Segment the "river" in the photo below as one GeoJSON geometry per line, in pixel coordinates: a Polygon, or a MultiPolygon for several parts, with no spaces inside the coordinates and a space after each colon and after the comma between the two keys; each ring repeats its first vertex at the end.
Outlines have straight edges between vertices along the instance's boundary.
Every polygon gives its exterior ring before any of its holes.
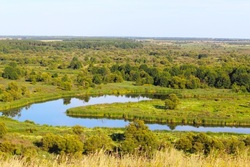
{"type": "MultiPolygon", "coordinates": [[[[55,126],[70,126],[79,125],[90,128],[97,127],[124,127],[130,123],[124,120],[105,119],[85,118],[76,118],[70,117],[65,114],[66,110],[73,107],[100,104],[106,103],[125,102],[137,102],[143,100],[149,100],[152,98],[158,98],[160,97],[146,96],[140,96],[132,95],[134,96],[126,95],[127,96],[103,95],[105,96],[93,97],[87,97],[65,98],[39,103],[34,104],[20,108],[7,111],[2,111],[2,115],[5,115],[19,121],[23,121],[28,120],[33,121],[38,124],[45,124],[55,126]]],[[[250,134],[250,128],[240,127],[204,127],[202,126],[196,127],[188,125],[183,125],[171,126],[159,124],[147,124],[151,130],[165,130],[182,131],[215,132],[222,132],[243,133],[250,134]]]]}

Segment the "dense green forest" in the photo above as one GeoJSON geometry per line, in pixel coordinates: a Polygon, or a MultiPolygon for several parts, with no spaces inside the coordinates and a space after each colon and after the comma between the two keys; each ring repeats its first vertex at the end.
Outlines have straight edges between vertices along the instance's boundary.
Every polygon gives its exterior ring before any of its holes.
{"type": "MultiPolygon", "coordinates": [[[[85,96],[96,94],[157,94],[166,95],[164,99],[151,100],[146,102],[117,104],[106,104],[69,109],[66,114],[73,116],[111,118],[134,120],[125,128],[99,128],[89,129],[77,125],[73,127],[54,127],[47,125],[38,125],[29,120],[18,122],[4,116],[0,116],[0,159],[7,159],[16,156],[21,159],[25,159],[27,166],[37,161],[31,158],[45,159],[44,166],[51,160],[56,160],[59,164],[72,161],[82,157],[94,155],[98,152],[102,152],[106,155],[122,160],[125,156],[134,155],[145,158],[145,161],[156,160],[160,153],[169,153],[171,149],[177,151],[183,157],[190,157],[194,154],[203,157],[205,162],[210,161],[209,156],[216,162],[216,158],[225,158],[237,157],[239,161],[250,163],[250,136],[246,134],[209,133],[150,131],[143,121],[161,123],[202,125],[245,126],[250,127],[250,41],[198,40],[153,39],[97,38],[82,39],[46,40],[0,40],[0,109],[3,115],[12,115],[3,110],[24,106],[31,103],[64,97],[85,96]],[[54,155],[58,155],[57,160],[54,155]]],[[[139,167],[145,165],[137,159],[139,167]]]]}
{"type": "MultiPolygon", "coordinates": [[[[237,92],[250,92],[250,81],[249,52],[248,45],[237,45],[224,43],[188,42],[185,43],[157,41],[140,41],[120,39],[106,39],[88,39],[90,40],[58,41],[54,42],[28,41],[0,41],[0,54],[2,74],[2,78],[14,81],[23,81],[35,84],[39,82],[48,85],[56,86],[60,89],[68,91],[74,89],[84,89],[105,83],[115,83],[125,81],[130,81],[135,82],[135,85],[143,85],[148,84],[177,89],[190,89],[214,87],[219,88],[232,89],[237,92]]],[[[1,84],[1,101],[6,102],[19,99],[24,96],[29,96],[31,92],[26,87],[15,88],[15,85],[7,85],[1,84]]]]}

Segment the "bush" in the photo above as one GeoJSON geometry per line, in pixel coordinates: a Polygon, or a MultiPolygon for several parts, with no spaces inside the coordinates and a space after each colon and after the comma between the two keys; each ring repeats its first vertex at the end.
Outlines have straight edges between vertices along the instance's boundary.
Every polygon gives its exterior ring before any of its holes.
{"type": "Polygon", "coordinates": [[[11,79],[12,80],[16,80],[20,77],[21,73],[20,69],[16,67],[11,66],[7,66],[7,68],[6,66],[2,75],[3,78],[11,79]]]}
{"type": "Polygon", "coordinates": [[[250,146],[250,136],[246,137],[246,139],[244,141],[244,142],[246,146],[250,146]]]}
{"type": "Polygon", "coordinates": [[[98,152],[98,151],[102,150],[106,152],[107,151],[112,151],[114,146],[112,141],[110,137],[109,136],[104,134],[100,132],[98,133],[100,134],[93,136],[90,137],[85,141],[84,146],[84,151],[86,154],[98,152]]]}
{"type": "Polygon", "coordinates": [[[79,69],[83,67],[81,62],[79,61],[77,57],[73,57],[73,58],[70,63],[69,68],[74,69],[79,69]]]}
{"type": "Polygon", "coordinates": [[[78,125],[74,126],[72,128],[73,133],[75,133],[77,135],[81,135],[84,131],[83,127],[82,127],[78,125]]]}
{"type": "Polygon", "coordinates": [[[232,137],[232,138],[225,140],[224,143],[226,150],[227,153],[230,154],[235,154],[240,152],[241,149],[242,151],[245,147],[245,143],[237,138],[236,137],[232,137]]]}
{"type": "Polygon", "coordinates": [[[125,134],[125,139],[122,143],[121,148],[124,153],[133,153],[131,154],[137,153],[141,155],[144,154],[151,156],[157,148],[158,144],[158,142],[157,138],[152,131],[150,131],[143,121],[139,120],[135,120],[135,121],[131,123],[126,127],[125,134]]]}
{"type": "Polygon", "coordinates": [[[223,150],[224,146],[223,143],[218,140],[214,139],[203,133],[196,134],[188,133],[187,135],[179,139],[175,144],[175,148],[179,149],[177,150],[182,150],[187,153],[202,153],[206,155],[210,153],[212,149],[213,150],[215,149],[219,150],[223,150]]]}
{"type": "Polygon", "coordinates": [[[168,109],[172,110],[176,108],[179,103],[179,98],[174,94],[169,94],[167,97],[166,101],[165,99],[165,108],[168,109]]]}
{"type": "Polygon", "coordinates": [[[177,105],[172,101],[168,99],[166,99],[165,102],[165,108],[168,109],[172,110],[176,108],[177,105]]]}
{"type": "Polygon", "coordinates": [[[41,142],[41,144],[44,150],[50,152],[50,153],[63,154],[63,153],[72,154],[78,152],[82,152],[83,150],[83,143],[75,136],[69,136],[71,135],[65,136],[60,136],[52,134],[46,134],[48,135],[44,136],[41,142]]]}

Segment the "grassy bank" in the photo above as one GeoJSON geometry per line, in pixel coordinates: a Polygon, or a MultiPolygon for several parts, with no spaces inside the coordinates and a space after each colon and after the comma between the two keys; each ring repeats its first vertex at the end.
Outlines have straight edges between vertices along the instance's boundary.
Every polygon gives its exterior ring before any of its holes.
{"type": "Polygon", "coordinates": [[[234,126],[250,126],[250,112],[249,99],[244,95],[238,95],[236,99],[234,96],[230,97],[210,98],[209,95],[206,99],[200,95],[202,97],[196,98],[182,98],[178,107],[174,110],[169,110],[165,109],[164,102],[163,100],[157,100],[143,101],[136,103],[131,102],[127,103],[101,104],[92,106],[88,106],[72,108],[67,110],[67,115],[74,117],[85,117],[106,118],[123,119],[132,120],[136,118],[140,118],[146,122],[157,123],[185,124],[198,125],[211,125],[234,126]]]}
{"type": "Polygon", "coordinates": [[[76,89],[76,88],[71,91],[66,91],[58,89],[52,86],[42,85],[32,85],[31,84],[30,89],[38,89],[38,91],[30,95],[30,97],[25,97],[19,100],[17,100],[10,102],[0,102],[0,110],[6,110],[23,106],[38,102],[41,102],[56,99],[66,97],[82,96],[101,95],[109,95],[113,94],[115,95],[136,94],[166,94],[170,92],[178,92],[178,90],[173,90],[166,88],[159,87],[150,85],[151,86],[134,86],[132,82],[124,82],[122,83],[118,83],[114,84],[114,83],[100,85],[95,87],[96,88],[80,89],[81,90],[76,89]]]}

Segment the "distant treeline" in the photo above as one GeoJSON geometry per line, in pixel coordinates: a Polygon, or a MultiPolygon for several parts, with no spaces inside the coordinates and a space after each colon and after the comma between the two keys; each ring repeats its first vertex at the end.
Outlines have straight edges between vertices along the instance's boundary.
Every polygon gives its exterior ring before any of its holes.
{"type": "Polygon", "coordinates": [[[133,40],[123,39],[118,39],[114,40],[110,39],[105,40],[101,39],[92,39],[80,40],[74,39],[76,40],[55,41],[48,41],[48,42],[29,40],[16,40],[0,41],[0,52],[7,53],[14,50],[19,50],[23,51],[28,50],[36,51],[51,50],[58,50],[77,49],[96,49],[107,48],[111,49],[112,47],[124,49],[135,48],[141,48],[142,44],[133,40]]]}

